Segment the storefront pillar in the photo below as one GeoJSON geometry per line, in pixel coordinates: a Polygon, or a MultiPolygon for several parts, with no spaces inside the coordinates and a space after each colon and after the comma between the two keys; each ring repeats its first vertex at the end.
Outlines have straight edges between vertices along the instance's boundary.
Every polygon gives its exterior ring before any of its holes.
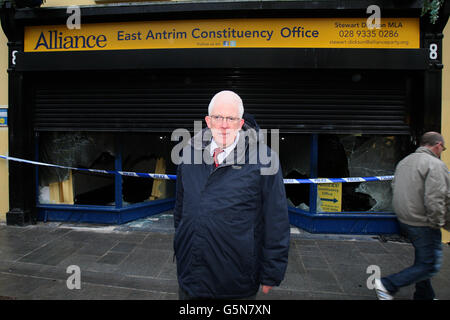
{"type": "Polygon", "coordinates": [[[423,126],[422,124],[423,132],[419,132],[419,136],[428,131],[435,131],[440,132],[441,128],[440,126],[441,122],[442,88],[442,70],[443,66],[442,61],[442,43],[443,33],[426,33],[425,36],[424,47],[429,49],[429,68],[425,71],[424,78],[424,98],[425,104],[424,109],[423,126]]]}
{"type": "MultiPolygon", "coordinates": [[[[115,189],[115,207],[118,209],[122,208],[123,204],[122,197],[123,190],[122,183],[123,180],[121,175],[116,174],[115,177],[115,183],[114,181],[115,189]]],[[[121,171],[123,170],[122,165],[122,144],[123,142],[121,138],[116,136],[115,139],[115,170],[117,171],[121,171]]]]}
{"type": "MultiPolygon", "coordinates": [[[[32,117],[28,107],[27,109],[28,99],[24,89],[25,82],[23,73],[16,71],[15,66],[17,62],[17,53],[23,51],[23,42],[8,42],[9,52],[9,66],[8,70],[9,100],[8,116],[9,126],[9,156],[24,159],[33,159],[34,151],[32,125],[32,117]]],[[[28,223],[35,224],[37,219],[34,208],[35,194],[34,181],[35,174],[32,166],[18,162],[9,161],[9,199],[10,209],[6,214],[6,221],[8,225],[17,225],[22,226],[28,223]]]]}
{"type": "MultiPolygon", "coordinates": [[[[311,134],[311,143],[310,166],[310,178],[317,178],[318,172],[318,134],[311,134]]],[[[316,214],[317,212],[317,184],[310,184],[310,197],[309,201],[310,205],[310,214],[316,214]]]]}

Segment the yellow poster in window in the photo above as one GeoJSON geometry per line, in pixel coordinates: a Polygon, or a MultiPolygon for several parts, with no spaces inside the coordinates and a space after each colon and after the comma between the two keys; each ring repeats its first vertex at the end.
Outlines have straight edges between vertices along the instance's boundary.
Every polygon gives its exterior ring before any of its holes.
{"type": "Polygon", "coordinates": [[[320,208],[322,212],[342,212],[342,183],[332,183],[330,184],[317,184],[317,197],[319,205],[318,207],[320,208]]]}

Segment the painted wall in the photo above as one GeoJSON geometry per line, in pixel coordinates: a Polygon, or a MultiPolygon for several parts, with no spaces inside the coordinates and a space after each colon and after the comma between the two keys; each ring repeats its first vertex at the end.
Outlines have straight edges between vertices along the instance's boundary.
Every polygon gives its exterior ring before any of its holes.
{"type": "MultiPolygon", "coordinates": [[[[442,124],[441,122],[442,133],[446,142],[446,146],[449,146],[450,142],[450,82],[450,26],[448,23],[444,31],[444,40],[443,45],[444,55],[443,60],[444,68],[443,73],[442,96],[442,124]]],[[[442,153],[442,159],[450,169],[450,150],[449,150],[442,153]]]]}
{"type": "MultiPolygon", "coordinates": [[[[450,23],[447,23],[446,27],[444,30],[443,50],[444,52],[443,62],[444,66],[443,75],[442,92],[442,115],[441,130],[444,137],[445,143],[448,149],[450,145],[450,81],[450,23]]],[[[442,153],[442,159],[446,164],[449,169],[450,167],[450,149],[442,153]]],[[[450,242],[450,232],[443,230],[443,242],[450,242]]]]}
{"type": "Polygon", "coordinates": [[[131,1],[123,0],[46,0],[46,1],[43,6],[44,7],[70,6],[73,5],[87,5],[104,4],[111,3],[130,2],[140,2],[161,1],[171,1],[169,0],[129,0],[131,1]]]}
{"type": "MultiPolygon", "coordinates": [[[[7,107],[8,103],[8,85],[7,66],[8,60],[7,39],[0,27],[0,107],[7,107]]],[[[0,159],[0,222],[4,222],[6,219],[6,213],[9,209],[8,180],[8,163],[4,160],[0,159]]],[[[0,155],[8,155],[8,131],[7,127],[0,127],[0,155]]]]}
{"type": "Polygon", "coordinates": [[[82,5],[95,5],[95,0],[50,0],[46,0],[43,6],[44,7],[52,7],[63,6],[82,5]]]}

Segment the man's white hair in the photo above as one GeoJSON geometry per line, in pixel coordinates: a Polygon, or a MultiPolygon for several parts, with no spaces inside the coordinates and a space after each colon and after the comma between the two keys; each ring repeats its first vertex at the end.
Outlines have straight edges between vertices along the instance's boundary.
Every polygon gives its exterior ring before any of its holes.
{"type": "Polygon", "coordinates": [[[226,96],[230,98],[235,102],[238,107],[238,110],[239,118],[242,118],[244,111],[243,103],[241,98],[235,92],[227,90],[226,90],[219,92],[214,95],[214,96],[211,100],[208,107],[208,115],[211,115],[212,112],[214,107],[215,102],[217,98],[222,96],[226,96]]]}

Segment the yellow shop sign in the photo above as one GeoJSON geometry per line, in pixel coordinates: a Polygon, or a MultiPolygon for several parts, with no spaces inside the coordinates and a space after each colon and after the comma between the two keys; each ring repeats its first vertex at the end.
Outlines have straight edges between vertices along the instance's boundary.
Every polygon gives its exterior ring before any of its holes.
{"type": "Polygon", "coordinates": [[[69,29],[65,26],[28,26],[25,30],[25,52],[108,50],[208,48],[377,48],[416,49],[420,47],[420,33],[419,18],[384,18],[378,29],[368,29],[365,18],[302,18],[277,19],[224,19],[202,20],[162,21],[82,24],[80,29],[69,29]]]}
{"type": "Polygon", "coordinates": [[[318,184],[317,189],[317,195],[319,207],[322,212],[342,212],[342,183],[332,183],[330,184],[318,184]]]}

